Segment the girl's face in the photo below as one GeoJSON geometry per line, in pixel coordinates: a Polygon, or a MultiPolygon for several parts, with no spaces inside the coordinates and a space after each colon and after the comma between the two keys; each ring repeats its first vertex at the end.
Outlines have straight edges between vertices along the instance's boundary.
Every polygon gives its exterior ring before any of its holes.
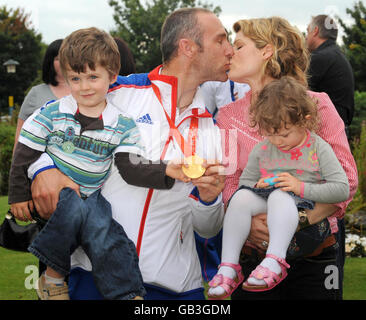
{"type": "Polygon", "coordinates": [[[266,61],[272,54],[272,50],[268,45],[261,49],[259,49],[255,46],[255,42],[241,32],[237,32],[234,44],[234,54],[231,60],[230,66],[230,70],[228,74],[229,79],[236,82],[250,82],[262,76],[264,65],[266,61]]]}
{"type": "Polygon", "coordinates": [[[283,127],[280,131],[275,134],[271,133],[264,133],[264,136],[267,137],[270,142],[278,148],[284,151],[288,151],[296,147],[300,146],[305,142],[307,135],[306,128],[293,125],[286,125],[286,128],[283,127]]]}

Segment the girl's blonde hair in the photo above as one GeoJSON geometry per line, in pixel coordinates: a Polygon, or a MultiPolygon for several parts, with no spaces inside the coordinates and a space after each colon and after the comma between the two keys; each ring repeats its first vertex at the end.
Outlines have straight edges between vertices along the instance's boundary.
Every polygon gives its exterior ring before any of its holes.
{"type": "Polygon", "coordinates": [[[304,37],[300,31],[286,20],[279,17],[272,17],[268,18],[264,18],[241,20],[237,21],[233,26],[235,33],[241,32],[253,41],[258,49],[264,48],[269,43],[273,48],[273,54],[264,67],[264,74],[272,77],[278,79],[286,75],[291,76],[300,81],[303,85],[307,86],[307,78],[306,74],[309,64],[309,56],[304,37]]]}
{"type": "Polygon", "coordinates": [[[251,126],[254,127],[258,125],[260,134],[269,133],[275,134],[288,125],[292,125],[304,127],[312,131],[317,130],[318,120],[317,103],[308,95],[307,90],[300,82],[289,76],[285,76],[278,80],[274,80],[265,86],[259,94],[255,103],[251,105],[250,110],[251,126]]]}

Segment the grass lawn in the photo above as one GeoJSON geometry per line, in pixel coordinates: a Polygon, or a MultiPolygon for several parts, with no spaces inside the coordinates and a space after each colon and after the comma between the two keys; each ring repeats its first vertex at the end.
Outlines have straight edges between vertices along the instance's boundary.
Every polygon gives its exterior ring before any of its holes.
{"type": "MultiPolygon", "coordinates": [[[[32,254],[12,251],[4,249],[0,247],[0,300],[33,300],[38,299],[34,289],[26,289],[27,276],[29,280],[30,272],[25,273],[25,268],[28,266],[38,266],[38,261],[32,254]]],[[[346,258],[344,286],[344,300],[366,300],[366,258],[346,258]]],[[[7,197],[0,197],[0,223],[2,223],[9,206],[7,204],[7,197]]]]}

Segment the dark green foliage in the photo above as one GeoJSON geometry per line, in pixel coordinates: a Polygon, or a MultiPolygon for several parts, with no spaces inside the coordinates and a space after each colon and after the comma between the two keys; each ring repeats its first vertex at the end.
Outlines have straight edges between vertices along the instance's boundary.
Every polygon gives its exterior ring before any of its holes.
{"type": "Polygon", "coordinates": [[[4,122],[0,122],[0,195],[8,195],[8,186],[9,172],[11,164],[15,133],[16,127],[8,124],[4,122]]]}
{"type": "Polygon", "coordinates": [[[339,17],[339,21],[344,30],[343,42],[344,44],[343,49],[352,66],[354,72],[355,80],[355,86],[356,90],[362,91],[366,91],[366,70],[365,66],[366,62],[366,9],[362,1],[357,1],[354,5],[353,9],[346,9],[347,14],[348,14],[354,19],[354,23],[348,27],[339,17]]]}
{"type": "Polygon", "coordinates": [[[152,0],[147,2],[146,5],[141,4],[140,0],[109,0],[109,5],[114,8],[114,13],[113,17],[117,26],[116,30],[110,32],[115,36],[119,36],[127,42],[135,58],[137,72],[148,72],[162,63],[160,48],[160,33],[162,25],[167,15],[179,8],[186,7],[204,7],[210,9],[216,14],[221,13],[221,8],[206,4],[196,0],[152,0]]]}
{"type": "Polygon", "coordinates": [[[42,59],[41,55],[42,47],[41,40],[42,36],[36,33],[34,29],[31,27],[28,15],[24,13],[21,9],[8,9],[4,6],[0,8],[0,112],[3,114],[8,112],[8,96],[14,96],[15,105],[21,105],[26,91],[37,76],[37,72],[40,68],[42,59]],[[8,74],[6,68],[3,63],[10,59],[16,60],[20,63],[17,67],[16,73],[8,74]]]}
{"type": "Polygon", "coordinates": [[[361,131],[361,127],[362,121],[366,120],[366,92],[363,92],[355,91],[355,104],[354,115],[350,128],[350,133],[352,138],[355,138],[360,136],[361,131]]]}

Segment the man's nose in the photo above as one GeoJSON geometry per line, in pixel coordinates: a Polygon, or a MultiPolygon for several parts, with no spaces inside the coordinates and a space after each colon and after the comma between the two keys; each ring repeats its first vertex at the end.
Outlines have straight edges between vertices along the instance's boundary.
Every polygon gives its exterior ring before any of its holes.
{"type": "Polygon", "coordinates": [[[234,54],[234,51],[232,46],[228,41],[227,46],[225,51],[225,55],[231,58],[234,54]]]}

